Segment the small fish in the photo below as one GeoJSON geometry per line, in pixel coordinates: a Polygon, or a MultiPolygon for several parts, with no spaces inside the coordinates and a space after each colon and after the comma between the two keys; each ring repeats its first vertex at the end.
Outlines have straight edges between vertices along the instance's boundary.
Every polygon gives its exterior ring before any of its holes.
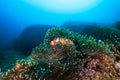
{"type": "Polygon", "coordinates": [[[16,65],[16,69],[19,70],[21,69],[21,64],[17,63],[16,65]]]}

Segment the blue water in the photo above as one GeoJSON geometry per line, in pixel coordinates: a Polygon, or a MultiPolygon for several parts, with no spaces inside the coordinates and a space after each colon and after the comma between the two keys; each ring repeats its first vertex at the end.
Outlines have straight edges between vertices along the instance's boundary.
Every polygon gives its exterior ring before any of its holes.
{"type": "MultiPolygon", "coordinates": [[[[73,13],[57,13],[53,11],[49,10],[48,11],[41,7],[40,8],[35,6],[31,4],[26,1],[22,0],[0,0],[0,36],[2,36],[0,40],[1,40],[2,44],[3,46],[9,43],[9,40],[13,40],[13,38],[15,38],[19,35],[22,30],[31,25],[38,24],[47,24],[52,25],[50,24],[57,25],[61,25],[66,21],[79,21],[90,22],[107,23],[114,23],[116,21],[120,20],[120,14],[119,16],[120,10],[120,4],[119,6],[120,1],[118,0],[100,0],[101,2],[94,7],[91,8],[87,10],[80,11],[73,13]],[[6,40],[7,38],[7,42],[6,40]]],[[[60,6],[64,8],[65,6],[60,6]]],[[[66,5],[70,5],[68,4],[66,3],[66,5]]],[[[44,2],[43,6],[45,4],[44,2]]],[[[47,1],[46,2],[47,4],[47,1]]]]}
{"type": "MultiPolygon", "coordinates": [[[[63,12],[58,10],[54,10],[48,7],[48,9],[43,8],[45,7],[39,6],[39,7],[34,4],[29,3],[29,1],[27,0],[26,1],[22,0],[0,0],[0,51],[1,60],[2,58],[5,59],[9,57],[7,57],[3,58],[4,54],[2,54],[6,52],[2,51],[3,50],[13,49],[13,44],[26,28],[30,26],[37,25],[41,27],[41,31],[42,31],[43,28],[42,27],[46,27],[44,26],[40,26],[40,24],[51,25],[60,26],[64,24],[64,22],[68,22],[70,21],[72,23],[68,23],[70,24],[74,23],[78,25],[84,23],[93,23],[109,25],[113,24],[118,21],[120,20],[120,0],[100,0],[100,2],[99,3],[95,3],[93,7],[89,8],[87,8],[80,10],[78,8],[78,10],[74,12],[74,11],[75,10],[66,12],[68,11],[63,12]]],[[[68,4],[70,6],[67,2],[63,4],[65,5],[58,6],[64,9],[68,4]]],[[[49,0],[46,0],[46,2],[42,4],[35,4],[38,5],[44,5],[49,4],[49,0]]],[[[46,29],[44,29],[43,32],[44,33],[41,38],[44,38],[44,35],[48,28],[46,29]]],[[[28,34],[32,33],[28,29],[28,34]]],[[[85,2],[88,3],[89,3],[89,0],[85,2]]],[[[85,3],[83,4],[79,4],[82,5],[86,5],[85,3]]],[[[27,38],[23,37],[21,38],[25,39],[27,38]]],[[[32,39],[35,39],[36,41],[36,37],[32,39]]],[[[34,32],[37,30],[33,30],[34,32]]],[[[12,57],[10,56],[10,58],[14,58],[12,57]]],[[[54,1],[53,4],[54,6],[54,1]]],[[[56,2],[55,4],[57,5],[56,2]]],[[[69,8],[70,9],[73,7],[69,8]]],[[[78,27],[73,27],[76,28],[78,27]]],[[[26,34],[27,36],[27,33],[25,33],[26,34]]],[[[51,0],[53,1],[55,0],[51,0]]],[[[79,5],[78,7],[80,7],[79,5]]],[[[36,26],[35,28],[37,28],[36,26]]],[[[41,40],[40,42],[42,42],[41,40]]],[[[39,31],[38,32],[39,34],[39,31]]],[[[6,53],[7,55],[7,52],[6,53]]]]}

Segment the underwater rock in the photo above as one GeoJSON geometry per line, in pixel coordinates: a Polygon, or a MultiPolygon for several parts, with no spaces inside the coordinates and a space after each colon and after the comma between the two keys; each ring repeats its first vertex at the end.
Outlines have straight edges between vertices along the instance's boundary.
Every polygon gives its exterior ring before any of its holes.
{"type": "MultiPolygon", "coordinates": [[[[106,43],[108,43],[115,46],[113,47],[120,51],[120,31],[117,29],[112,27],[104,26],[93,25],[89,25],[85,27],[84,27],[82,31],[81,30],[81,35],[87,35],[88,37],[91,36],[98,40],[101,40],[105,42],[106,43]]],[[[114,50],[112,50],[116,52],[115,53],[117,52],[114,50]]]]}
{"type": "Polygon", "coordinates": [[[85,26],[81,32],[82,35],[85,35],[94,37],[95,39],[104,41],[108,43],[111,43],[116,44],[120,42],[120,31],[114,28],[106,26],[90,25],[86,26],[85,26]]]}
{"type": "Polygon", "coordinates": [[[80,33],[81,31],[87,23],[78,21],[68,21],[64,23],[61,27],[67,29],[68,29],[74,32],[80,33]]]}
{"type": "Polygon", "coordinates": [[[32,48],[36,47],[38,45],[43,42],[46,31],[50,28],[54,26],[51,25],[33,25],[31,26],[26,28],[16,40],[15,39],[14,46],[15,50],[23,52],[25,55],[29,55],[32,50],[32,48]]]}
{"type": "Polygon", "coordinates": [[[108,44],[106,44],[102,41],[97,41],[92,37],[90,37],[79,35],[68,30],[59,28],[53,28],[49,29],[45,36],[45,38],[44,43],[40,44],[35,48],[32,50],[31,55],[30,54],[27,58],[20,60],[19,60],[16,62],[14,67],[6,72],[1,74],[0,76],[0,80],[82,80],[82,78],[79,74],[83,71],[84,72],[87,70],[91,73],[93,74],[91,75],[87,75],[89,76],[84,79],[83,77],[84,80],[92,79],[90,80],[103,80],[104,78],[104,72],[107,70],[107,74],[110,74],[105,77],[105,79],[120,79],[120,76],[116,72],[116,68],[112,66],[114,66],[114,58],[113,58],[110,56],[111,54],[109,50],[108,44]],[[53,46],[50,43],[53,39],[58,38],[62,38],[70,39],[75,44],[64,44],[60,42],[53,46]],[[111,78],[111,74],[113,74],[115,76],[111,78]],[[88,62],[89,60],[90,64],[85,62],[88,62]],[[95,65],[93,65],[94,63],[92,62],[95,62],[95,65]],[[99,77],[94,77],[94,76],[98,76],[99,77]],[[110,71],[109,68],[106,67],[110,67],[110,71]],[[84,68],[88,68],[88,69],[84,69],[84,68]],[[93,68],[94,67],[95,67],[97,68],[93,68]],[[91,69],[92,67],[92,70],[89,69],[91,69]],[[97,78],[100,77],[99,79],[97,78]]]}

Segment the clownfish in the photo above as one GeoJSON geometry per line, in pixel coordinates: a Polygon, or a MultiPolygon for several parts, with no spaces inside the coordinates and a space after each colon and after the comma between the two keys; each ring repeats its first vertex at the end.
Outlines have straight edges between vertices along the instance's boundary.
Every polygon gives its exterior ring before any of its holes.
{"type": "Polygon", "coordinates": [[[19,70],[21,69],[21,64],[17,63],[16,65],[16,69],[19,70]]]}
{"type": "Polygon", "coordinates": [[[54,38],[50,43],[51,46],[56,46],[58,42],[62,44],[62,45],[71,44],[73,45],[73,41],[69,40],[71,39],[61,38],[54,38]]]}

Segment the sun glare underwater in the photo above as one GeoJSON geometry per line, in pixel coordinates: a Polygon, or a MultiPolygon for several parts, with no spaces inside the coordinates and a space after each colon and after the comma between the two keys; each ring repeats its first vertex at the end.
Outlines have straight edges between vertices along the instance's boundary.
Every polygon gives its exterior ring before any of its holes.
{"type": "Polygon", "coordinates": [[[0,80],[120,80],[120,0],[0,0],[0,80]]]}
{"type": "Polygon", "coordinates": [[[49,11],[59,13],[68,13],[68,14],[72,13],[81,12],[89,9],[94,7],[101,2],[99,1],[101,0],[26,0],[27,2],[35,6],[49,11]]]}

